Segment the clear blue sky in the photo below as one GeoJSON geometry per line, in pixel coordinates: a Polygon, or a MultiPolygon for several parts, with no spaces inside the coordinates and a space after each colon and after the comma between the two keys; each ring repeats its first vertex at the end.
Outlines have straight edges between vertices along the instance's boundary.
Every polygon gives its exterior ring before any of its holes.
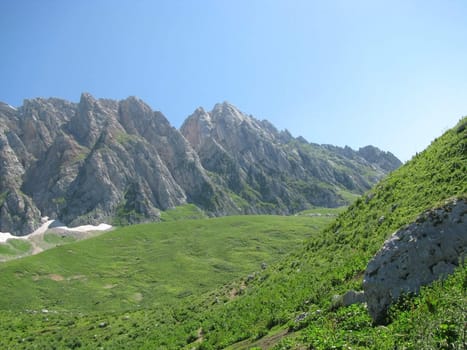
{"type": "Polygon", "coordinates": [[[209,111],[216,102],[228,101],[259,119],[268,119],[280,129],[286,128],[295,136],[301,135],[311,142],[347,145],[356,148],[369,144],[391,151],[403,160],[409,159],[467,113],[467,0],[314,1],[310,0],[83,0],[75,1],[53,0],[1,0],[0,5],[0,100],[18,107],[26,97],[59,97],[77,102],[83,90],[97,97],[120,99],[132,95],[142,98],[154,109],[162,111],[176,128],[200,105],[209,111]]]}

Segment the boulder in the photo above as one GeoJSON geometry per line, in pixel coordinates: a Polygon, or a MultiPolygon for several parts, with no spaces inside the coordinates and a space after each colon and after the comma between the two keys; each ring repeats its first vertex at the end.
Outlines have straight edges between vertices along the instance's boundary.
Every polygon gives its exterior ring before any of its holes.
{"type": "Polygon", "coordinates": [[[355,304],[359,304],[365,302],[364,292],[360,291],[358,291],[350,290],[343,295],[343,305],[344,307],[355,304]]]}
{"type": "Polygon", "coordinates": [[[335,310],[340,308],[342,307],[346,307],[355,304],[360,304],[365,302],[365,298],[364,293],[363,291],[348,290],[345,294],[341,295],[334,295],[331,301],[331,309],[335,310]]]}
{"type": "Polygon", "coordinates": [[[467,201],[463,199],[448,201],[443,207],[427,211],[420,215],[417,220],[394,233],[384,244],[382,248],[369,263],[364,274],[363,288],[370,315],[376,324],[381,324],[387,322],[387,312],[390,305],[399,299],[402,295],[418,293],[421,287],[439,279],[444,278],[454,270],[464,259],[467,252],[467,222],[464,217],[467,212],[467,201]]]}

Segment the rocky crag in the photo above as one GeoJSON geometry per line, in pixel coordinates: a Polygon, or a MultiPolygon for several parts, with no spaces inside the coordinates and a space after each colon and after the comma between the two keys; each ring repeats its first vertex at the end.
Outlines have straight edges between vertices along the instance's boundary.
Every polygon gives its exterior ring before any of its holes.
{"type": "Polygon", "coordinates": [[[121,224],[158,220],[160,211],[186,203],[193,203],[211,215],[254,213],[277,213],[288,214],[315,205],[335,207],[346,203],[349,193],[362,193],[387,173],[402,164],[393,155],[370,146],[356,151],[349,148],[310,144],[302,138],[295,138],[285,131],[278,132],[270,123],[245,115],[228,103],[218,104],[210,113],[198,108],[186,121],[180,131],[172,127],[163,114],[154,111],[140,99],[133,97],[120,101],[97,99],[85,93],[77,104],[56,98],[27,100],[17,109],[0,102],[0,231],[21,235],[29,233],[38,227],[42,216],[58,219],[68,225],[95,224],[103,221],[121,224]]]}
{"type": "Polygon", "coordinates": [[[267,121],[260,121],[244,114],[231,104],[225,102],[215,106],[210,113],[199,108],[185,121],[180,130],[196,151],[204,168],[215,175],[222,185],[236,195],[237,203],[245,213],[266,213],[289,214],[313,206],[336,207],[347,203],[341,192],[361,193],[369,188],[386,174],[401,165],[400,161],[390,153],[368,146],[355,151],[348,147],[343,148],[327,145],[320,145],[309,143],[301,137],[295,139],[288,131],[279,131],[267,121]]]}

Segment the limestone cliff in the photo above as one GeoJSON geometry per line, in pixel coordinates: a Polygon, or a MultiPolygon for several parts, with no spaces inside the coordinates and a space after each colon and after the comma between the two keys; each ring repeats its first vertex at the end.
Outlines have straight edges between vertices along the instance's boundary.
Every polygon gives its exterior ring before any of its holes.
{"type": "Polygon", "coordinates": [[[209,113],[199,107],[185,122],[180,129],[182,133],[198,153],[204,168],[217,175],[218,182],[235,194],[239,205],[245,213],[271,213],[288,214],[314,206],[336,207],[348,203],[342,193],[361,193],[369,188],[386,174],[401,165],[400,161],[390,153],[383,152],[374,147],[367,147],[357,152],[349,148],[312,144],[301,138],[294,138],[286,131],[279,131],[267,121],[260,121],[246,115],[230,104],[226,102],[216,105],[209,113]]]}
{"type": "Polygon", "coordinates": [[[17,110],[2,103],[0,111],[0,162],[0,231],[22,235],[30,232],[39,225],[41,215],[56,218],[69,225],[118,221],[118,223],[128,223],[157,220],[159,216],[159,211],[191,201],[208,212],[215,213],[234,210],[234,205],[221,189],[213,183],[201,165],[197,155],[179,132],[173,128],[161,113],[152,111],[145,103],[134,97],[121,101],[94,99],[90,94],[83,94],[79,103],[75,104],[57,99],[40,99],[28,100],[17,110]]]}
{"type": "Polygon", "coordinates": [[[84,92],[77,104],[56,98],[25,100],[23,105],[17,109],[0,102],[0,231],[20,235],[29,233],[39,226],[41,216],[58,219],[68,225],[95,224],[103,221],[121,224],[158,220],[160,211],[186,203],[194,203],[210,215],[222,215],[244,213],[273,213],[290,214],[313,205],[334,206],[345,204],[347,199],[341,194],[361,193],[392,169],[398,166],[401,162],[374,148],[366,152],[311,144],[300,138],[296,139],[285,131],[279,132],[268,121],[260,121],[244,114],[228,103],[219,104],[210,112],[199,109],[186,120],[180,132],[171,126],[167,119],[134,96],[121,101],[95,98],[84,92]]]}

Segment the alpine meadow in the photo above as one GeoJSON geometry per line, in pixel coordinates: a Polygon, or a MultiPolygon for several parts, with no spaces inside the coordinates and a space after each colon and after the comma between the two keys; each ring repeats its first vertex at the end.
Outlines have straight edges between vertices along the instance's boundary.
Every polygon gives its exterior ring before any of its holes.
{"type": "Polygon", "coordinates": [[[341,0],[138,0],[60,1],[6,0],[0,4],[0,350],[467,350],[467,1],[341,0]]]}

